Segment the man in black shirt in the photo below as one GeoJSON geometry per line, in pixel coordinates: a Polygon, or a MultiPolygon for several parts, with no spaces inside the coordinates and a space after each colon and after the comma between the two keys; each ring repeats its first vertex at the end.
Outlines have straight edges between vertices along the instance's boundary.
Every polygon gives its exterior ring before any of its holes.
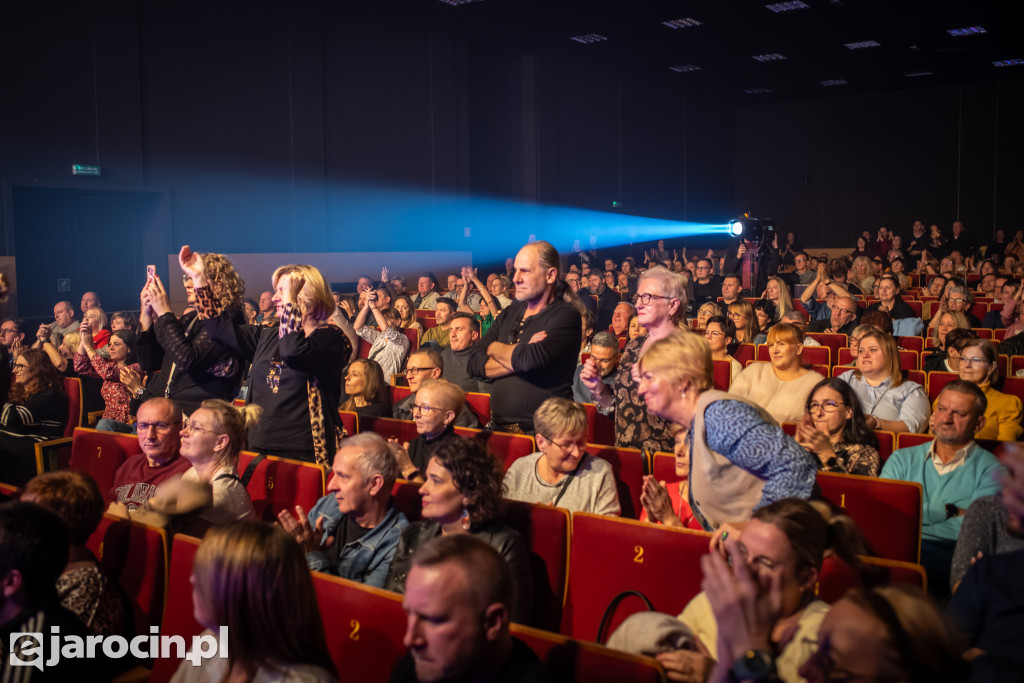
{"type": "Polygon", "coordinates": [[[962,222],[958,220],[953,223],[952,228],[952,236],[944,246],[946,255],[958,250],[965,260],[974,255],[977,249],[976,243],[972,237],[964,232],[964,226],[962,222]]]}
{"type": "Polygon", "coordinates": [[[709,301],[715,301],[721,292],[721,285],[719,280],[712,275],[713,267],[712,261],[708,258],[702,257],[697,260],[695,267],[695,281],[693,285],[693,296],[692,311],[697,311],[705,303],[709,301]]]}
{"type": "Polygon", "coordinates": [[[588,289],[589,295],[584,300],[586,306],[595,316],[597,320],[597,329],[607,329],[611,324],[615,307],[622,300],[618,294],[607,288],[605,281],[605,272],[598,270],[593,270],[588,277],[588,289]]]}
{"type": "MultiPolygon", "coordinates": [[[[514,280],[516,302],[505,309],[482,339],[475,345],[466,369],[472,376],[493,378],[491,407],[493,428],[503,431],[533,431],[533,412],[545,399],[555,396],[571,399],[573,377],[582,337],[581,316],[573,296],[560,276],[559,256],[553,246],[543,240],[525,245],[516,256],[514,280]]],[[[611,310],[607,322],[598,321],[598,329],[605,329],[610,323],[611,310]]]]}
{"type": "Polygon", "coordinates": [[[847,297],[838,297],[831,306],[831,318],[813,321],[807,325],[807,332],[845,334],[849,335],[856,326],[857,320],[858,307],[854,299],[847,297]]]}

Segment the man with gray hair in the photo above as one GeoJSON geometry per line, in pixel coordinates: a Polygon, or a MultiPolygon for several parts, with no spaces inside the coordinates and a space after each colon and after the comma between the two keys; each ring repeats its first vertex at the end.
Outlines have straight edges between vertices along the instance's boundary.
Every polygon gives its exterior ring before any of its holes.
{"type": "Polygon", "coordinates": [[[302,506],[296,506],[294,518],[286,509],[279,513],[278,520],[283,528],[295,537],[305,552],[310,569],[332,574],[378,588],[383,588],[402,530],[410,523],[394,504],[391,491],[398,474],[397,464],[384,438],[374,432],[366,432],[343,440],[335,455],[328,487],[329,494],[320,499],[307,515],[302,506]]]}
{"type": "MultiPolygon", "coordinates": [[[[594,360],[600,373],[602,383],[610,386],[614,380],[620,354],[619,342],[615,335],[608,331],[603,331],[596,334],[591,342],[590,355],[594,360]]],[[[575,370],[573,385],[573,400],[578,403],[595,403],[590,389],[581,381],[580,376],[584,366],[580,363],[575,370]]],[[[613,413],[615,409],[606,409],[609,413],[613,413]]],[[[597,407],[600,411],[600,403],[597,407]]]]}

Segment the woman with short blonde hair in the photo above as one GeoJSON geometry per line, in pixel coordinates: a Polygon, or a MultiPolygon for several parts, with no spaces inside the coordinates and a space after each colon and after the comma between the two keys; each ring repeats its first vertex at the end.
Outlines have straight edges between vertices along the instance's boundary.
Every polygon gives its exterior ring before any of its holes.
{"type": "Polygon", "coordinates": [[[860,401],[867,425],[873,429],[897,432],[921,432],[927,427],[930,410],[926,393],[921,385],[909,380],[904,380],[900,366],[898,348],[892,336],[874,329],[861,336],[855,369],[843,373],[840,378],[849,383],[860,401]]]}

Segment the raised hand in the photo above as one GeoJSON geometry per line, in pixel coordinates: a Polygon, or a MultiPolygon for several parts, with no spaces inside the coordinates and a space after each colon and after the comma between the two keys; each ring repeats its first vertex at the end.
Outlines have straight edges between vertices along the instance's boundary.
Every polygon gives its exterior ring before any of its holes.
{"type": "Polygon", "coordinates": [[[149,304],[158,317],[172,311],[171,309],[167,293],[158,276],[155,276],[147,285],[149,304]]]}
{"type": "Polygon", "coordinates": [[[324,532],[324,516],[318,516],[315,528],[310,525],[308,516],[302,506],[295,506],[296,518],[287,510],[282,510],[278,515],[278,521],[284,530],[295,538],[305,553],[320,551],[332,545],[335,537],[328,537],[325,542],[321,543],[324,532]]]}
{"type": "Polygon", "coordinates": [[[50,325],[46,324],[41,324],[37,330],[36,338],[40,344],[44,343],[50,339],[51,331],[50,325]]]}
{"type": "Polygon", "coordinates": [[[206,286],[205,269],[205,265],[201,255],[192,251],[188,245],[183,245],[180,250],[179,255],[179,263],[184,273],[190,277],[196,287],[206,286]]]}

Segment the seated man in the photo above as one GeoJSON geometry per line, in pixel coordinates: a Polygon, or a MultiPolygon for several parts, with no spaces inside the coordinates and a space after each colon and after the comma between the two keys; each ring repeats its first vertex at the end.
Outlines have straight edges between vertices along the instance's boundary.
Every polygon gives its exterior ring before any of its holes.
{"type": "Polygon", "coordinates": [[[695,278],[693,284],[693,297],[691,303],[694,310],[698,310],[705,302],[714,301],[721,290],[721,285],[713,273],[713,264],[710,257],[702,257],[696,260],[695,269],[695,278]]]}
{"type": "Polygon", "coordinates": [[[438,285],[436,275],[431,272],[420,273],[417,285],[417,296],[413,298],[413,304],[416,309],[433,310],[437,301],[440,296],[437,291],[438,285]]]}
{"type": "Polygon", "coordinates": [[[742,286],[742,280],[740,276],[735,274],[729,274],[723,277],[721,284],[721,302],[723,307],[735,302],[750,294],[744,290],[742,286]]]}
{"type": "Polygon", "coordinates": [[[37,334],[37,338],[31,347],[39,348],[47,341],[55,348],[59,347],[65,335],[79,329],[79,322],[75,319],[73,306],[70,301],[62,301],[55,304],[53,311],[54,317],[54,323],[48,324],[42,324],[37,334]],[[42,333],[45,326],[45,334],[42,333]]]}
{"type": "Polygon", "coordinates": [[[613,312],[611,324],[608,330],[619,340],[628,340],[629,322],[632,317],[636,312],[632,304],[627,302],[620,302],[615,307],[613,312]]]}
{"type": "Polygon", "coordinates": [[[129,457],[116,471],[111,489],[107,497],[107,503],[121,503],[130,511],[145,505],[163,483],[180,476],[191,468],[191,463],[179,454],[182,411],[174,401],[162,397],[148,400],[140,406],[137,415],[138,440],[143,453],[129,457]]]}
{"type": "Polygon", "coordinates": [[[901,287],[898,278],[891,274],[886,274],[876,278],[878,290],[879,301],[868,306],[865,312],[881,310],[889,314],[892,319],[894,336],[920,336],[924,329],[924,322],[900,296],[901,287]]]}
{"type": "Polygon", "coordinates": [[[481,386],[481,382],[467,372],[467,364],[472,353],[472,347],[480,337],[480,324],[476,317],[467,313],[459,312],[454,314],[449,326],[449,347],[444,349],[441,353],[444,368],[442,374],[443,378],[460,386],[464,391],[489,393],[489,385],[481,386]]]}
{"type": "Polygon", "coordinates": [[[378,588],[383,587],[402,531],[410,522],[394,505],[391,494],[397,475],[397,466],[386,441],[375,432],[365,432],[343,440],[334,458],[332,469],[333,475],[328,484],[329,494],[321,498],[307,516],[301,506],[296,506],[294,518],[286,509],[279,513],[278,520],[284,529],[293,535],[302,547],[311,570],[328,573],[378,588]]]}
{"type": "MultiPolygon", "coordinates": [[[[418,389],[424,381],[441,378],[444,371],[444,363],[441,353],[431,348],[421,348],[411,353],[406,368],[406,378],[409,387],[413,392],[393,405],[393,415],[394,419],[413,420],[412,408],[415,402],[418,389]]],[[[480,422],[469,406],[465,404],[455,420],[455,426],[474,428],[480,428],[480,422]]]]}
{"type": "MultiPolygon", "coordinates": [[[[609,386],[614,382],[620,354],[619,342],[613,333],[605,331],[596,333],[591,342],[590,356],[595,362],[600,372],[602,383],[609,386]]],[[[576,369],[573,382],[573,400],[579,403],[596,403],[589,388],[581,381],[580,376],[584,366],[580,364],[576,369]]],[[[601,404],[597,402],[597,409],[604,414],[614,414],[614,406],[602,408],[601,404]]]]}
{"type": "Polygon", "coordinates": [[[800,300],[813,321],[827,320],[831,318],[831,307],[838,297],[852,298],[845,286],[832,280],[824,263],[820,263],[816,272],[816,277],[801,294],[800,300]],[[820,303],[817,299],[824,299],[824,303],[820,303]]]}
{"type": "Polygon", "coordinates": [[[410,651],[396,662],[390,676],[391,683],[424,683],[438,681],[449,683],[469,683],[473,681],[517,682],[534,683],[545,680],[538,658],[528,646],[511,636],[509,628],[515,588],[512,572],[504,558],[486,542],[467,534],[440,535],[424,544],[413,556],[403,600],[408,616],[404,642],[410,651]]]}
{"type": "MultiPolygon", "coordinates": [[[[780,318],[780,322],[792,324],[799,328],[802,336],[806,334],[807,321],[805,313],[797,309],[792,309],[784,313],[780,318]]],[[[811,337],[803,336],[802,344],[804,347],[817,346],[821,346],[820,342],[811,337]]]]}
{"type": "Polygon", "coordinates": [[[894,452],[884,465],[880,477],[920,483],[923,489],[921,564],[928,570],[930,590],[940,595],[948,592],[952,556],[962,523],[962,516],[975,499],[996,493],[999,487],[994,475],[1004,471],[993,454],[976,444],[973,435],[985,425],[986,397],[976,384],[962,380],[955,380],[946,385],[936,401],[936,408],[930,419],[930,427],[935,436],[933,441],[894,452]]]}
{"type": "Polygon", "coordinates": [[[421,346],[432,344],[444,349],[450,345],[449,336],[451,319],[457,308],[457,303],[449,297],[439,297],[434,301],[436,326],[426,329],[420,341],[421,346]]]}
{"type": "Polygon", "coordinates": [[[806,332],[825,333],[835,333],[849,335],[857,325],[858,306],[851,297],[839,296],[831,306],[831,318],[824,320],[815,320],[808,324],[806,332]]]}
{"type": "Polygon", "coordinates": [[[1019,279],[1002,276],[997,278],[996,298],[995,296],[992,304],[1000,304],[996,306],[991,306],[992,310],[988,311],[985,315],[982,322],[983,327],[991,329],[1002,328],[1003,324],[1001,315],[1003,306],[1014,298],[1020,283],[1019,279]]]}

